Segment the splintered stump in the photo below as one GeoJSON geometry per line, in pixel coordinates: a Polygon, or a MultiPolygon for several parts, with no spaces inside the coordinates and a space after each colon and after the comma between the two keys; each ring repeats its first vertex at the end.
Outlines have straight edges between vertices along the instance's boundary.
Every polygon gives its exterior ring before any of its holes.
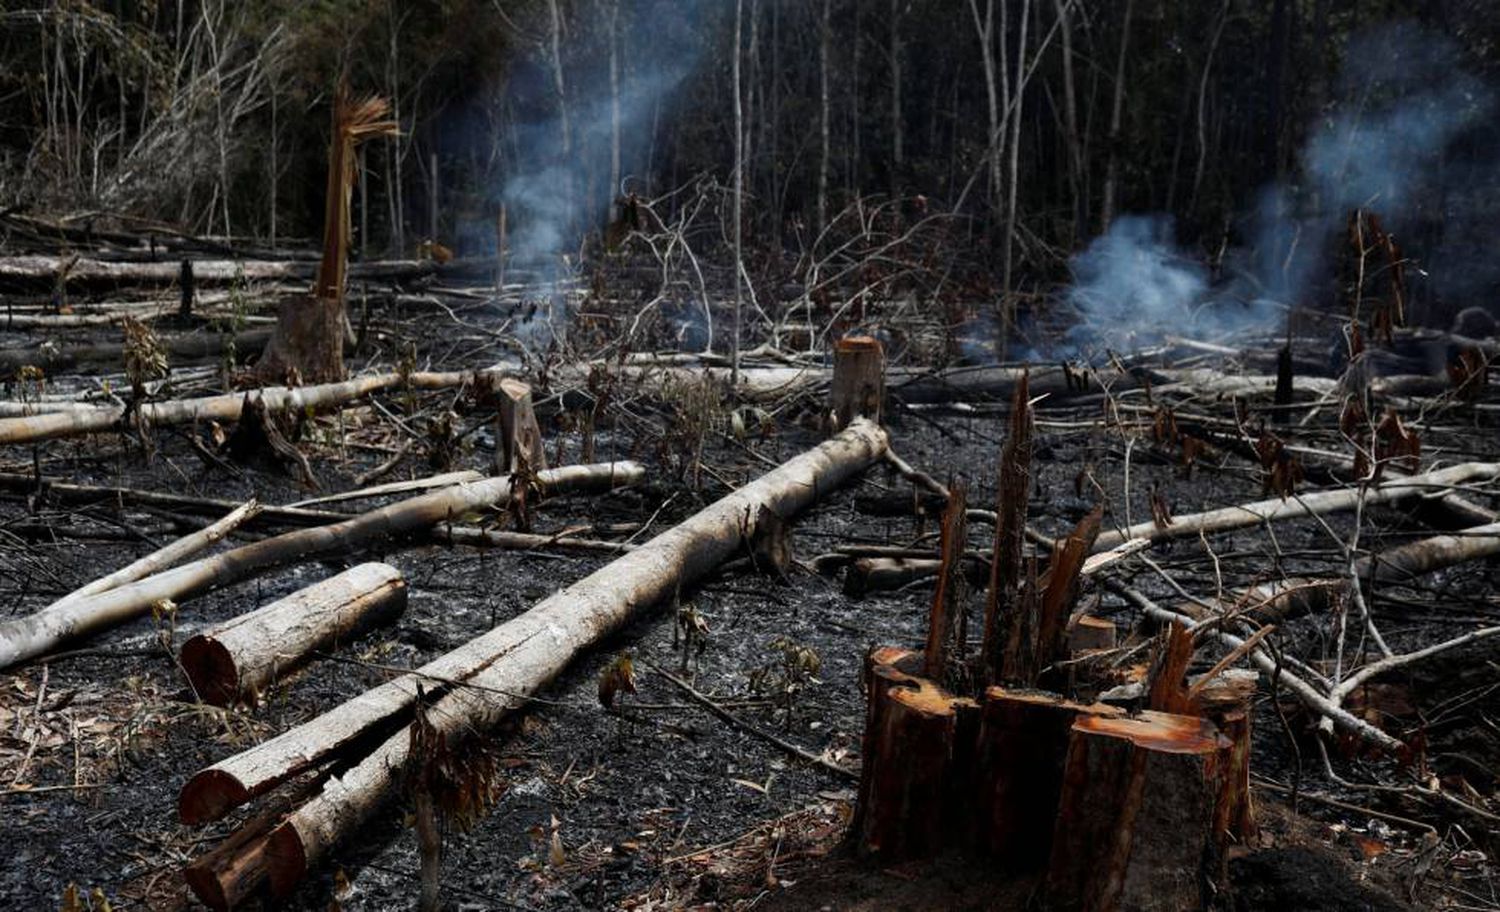
{"type": "Polygon", "coordinates": [[[1219,848],[1213,822],[1225,788],[1228,743],[1208,720],[1147,710],[1136,717],[1081,716],[1072,725],[1054,830],[1046,885],[1049,907],[1058,910],[1160,912],[1203,908],[1206,884],[1217,878],[1219,848]]]}
{"type": "Polygon", "coordinates": [[[972,700],[951,695],[921,675],[923,654],[886,646],[872,652],[868,659],[869,698],[859,799],[851,831],[861,852],[878,857],[883,864],[934,856],[965,841],[968,829],[957,823],[970,800],[965,786],[971,774],[973,733],[978,708],[972,700]]]}
{"type": "Polygon", "coordinates": [[[262,689],[306,662],[314,652],[396,619],[405,609],[407,600],[406,586],[398,569],[382,563],[365,563],[188,639],[181,649],[181,663],[201,700],[223,707],[238,702],[257,703],[262,689]]]}
{"type": "Polygon", "coordinates": [[[829,403],[828,419],[831,431],[841,430],[856,417],[867,417],[878,424],[881,419],[885,391],[883,346],[876,338],[862,335],[850,335],[835,342],[833,372],[829,403]]]}
{"type": "Polygon", "coordinates": [[[1070,732],[1075,721],[1085,716],[1122,717],[1123,710],[1101,704],[1079,704],[1045,691],[991,687],[986,691],[978,737],[975,805],[979,808],[977,846],[1000,860],[1007,869],[1018,871],[1038,870],[1046,864],[1062,785],[1070,732]]]}
{"type": "Polygon", "coordinates": [[[530,385],[510,377],[499,381],[497,392],[499,403],[496,431],[496,474],[520,472],[523,461],[533,472],[547,468],[542,437],[534,411],[530,385]]]}

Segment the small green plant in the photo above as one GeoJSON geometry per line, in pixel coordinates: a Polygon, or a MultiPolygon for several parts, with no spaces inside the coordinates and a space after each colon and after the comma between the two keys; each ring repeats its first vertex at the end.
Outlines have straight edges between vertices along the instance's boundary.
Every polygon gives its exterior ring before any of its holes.
{"type": "Polygon", "coordinates": [[[783,712],[783,724],[789,725],[795,712],[798,699],[808,686],[818,682],[817,675],[821,669],[821,657],[812,647],[785,636],[778,636],[769,642],[767,648],[769,655],[765,663],[750,673],[749,682],[752,693],[770,700],[774,711],[783,712]]]}

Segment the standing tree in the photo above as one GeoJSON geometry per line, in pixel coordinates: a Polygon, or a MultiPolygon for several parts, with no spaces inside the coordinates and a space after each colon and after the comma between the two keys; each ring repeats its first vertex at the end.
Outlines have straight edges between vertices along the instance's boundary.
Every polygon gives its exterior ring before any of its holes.
{"type": "Polygon", "coordinates": [[[293,298],[283,303],[276,328],[257,367],[257,375],[266,382],[327,382],[344,379],[343,349],[345,332],[344,290],[351,225],[351,196],[356,174],[356,147],[368,137],[396,135],[398,122],[386,118],[391,106],[387,100],[373,95],[355,103],[350,99],[347,84],[341,84],[334,101],[332,136],[329,149],[322,257],[310,299],[293,298]]]}

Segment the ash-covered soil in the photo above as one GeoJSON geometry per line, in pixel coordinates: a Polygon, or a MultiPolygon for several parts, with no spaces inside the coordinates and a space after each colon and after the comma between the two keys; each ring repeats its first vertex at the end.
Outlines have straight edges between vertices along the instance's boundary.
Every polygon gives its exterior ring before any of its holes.
{"type": "MultiPolygon", "coordinates": [[[[674,648],[675,611],[661,605],[576,663],[504,731],[483,738],[503,770],[503,794],[473,828],[446,832],[443,886],[450,909],[833,909],[1021,908],[1035,885],[997,879],[967,864],[875,871],[842,854],[838,843],[853,800],[854,782],[791,756],[695,705],[654,666],[691,677],[696,687],[750,722],[834,763],[857,770],[864,711],[859,669],[870,646],[921,643],[931,587],[851,598],[810,564],[837,545],[933,543],[933,517],[872,517],[855,509],[858,492],[911,493],[911,483],[882,466],[798,518],[792,538],[799,563],[781,580],[736,565],[682,596],[709,624],[701,653],[674,648]],[[779,662],[778,637],[816,653],[817,674],[788,697],[751,690],[756,671],[779,662]],[[624,651],[633,654],[640,688],[611,715],[596,700],[598,674],[624,651]]],[[[100,888],[118,910],[193,907],[178,872],[244,818],[196,829],[176,822],[176,793],[192,773],[485,631],[607,562],[607,555],[412,545],[279,571],[104,633],[53,659],[0,674],[0,896],[6,909],[56,909],[68,883],[100,888]],[[259,606],[366,558],[388,560],[407,574],[411,601],[404,617],[303,670],[253,708],[223,711],[197,704],[168,648],[206,626],[259,606]]],[[[1235,850],[1227,909],[1480,908],[1493,899],[1494,828],[1459,810],[1366,786],[1407,780],[1395,760],[1365,758],[1354,744],[1327,759],[1346,784],[1330,781],[1307,714],[1262,689],[1255,708],[1255,761],[1263,843],[1235,850]]],[[[1137,445],[1098,422],[1102,401],[1039,410],[1032,523],[1048,534],[1062,534],[1103,497],[1109,526],[1150,517],[1153,489],[1179,514],[1263,497],[1258,466],[1229,454],[1201,460],[1190,472],[1138,435],[1137,445]]],[[[559,498],[538,508],[537,531],[584,527],[583,535],[648,537],[819,439],[808,412],[789,407],[775,415],[775,433],[738,442],[711,433],[696,486],[679,453],[662,447],[666,410],[634,399],[594,442],[598,458],[643,458],[652,470],[649,484],[598,498],[559,498]]],[[[15,490],[0,501],[0,615],[24,614],[183,533],[173,515],[111,501],[67,504],[15,490]]],[[[1480,804],[1493,794],[1500,753],[1500,648],[1492,640],[1382,679],[1359,708],[1400,734],[1421,731],[1429,775],[1480,804]]],[[[1355,519],[1343,514],[1158,546],[1114,573],[1154,598],[1172,601],[1177,585],[1205,597],[1282,575],[1334,573],[1355,519]]],[[[49,444],[37,450],[44,474],[77,482],[283,504],[310,495],[291,480],[205,461],[180,432],[161,432],[151,455],[119,436],[49,444]]],[[[285,908],[375,910],[412,906],[418,893],[416,839],[399,804],[337,851],[285,908]]],[[[1500,619],[1500,564],[1477,561],[1380,594],[1371,606],[1398,652],[1500,619]]],[[[893,450],[939,478],[968,478],[971,506],[992,506],[1004,411],[933,410],[892,416],[893,450]]],[[[391,455],[387,418],[361,405],[305,428],[304,446],[325,489],[338,490],[391,455]]],[[[1410,516],[1383,508],[1366,515],[1361,547],[1378,548],[1428,533],[1410,516]]],[[[540,410],[550,452],[572,461],[585,449],[579,422],[545,401],[540,410]]],[[[1329,650],[1328,619],[1303,618],[1285,629],[1284,648],[1316,664],[1329,650]]],[[[1495,448],[1493,426],[1432,430],[1434,456],[1495,448]]],[[[479,413],[462,416],[474,429],[453,468],[488,466],[491,439],[479,413]]],[[[1089,585],[1083,603],[1130,631],[1141,619],[1119,599],[1089,585]]],[[[443,394],[406,403],[396,394],[380,397],[390,411],[423,415],[443,394]]],[[[430,473],[416,450],[390,479],[430,473]]],[[[14,451],[9,471],[27,471],[31,455],[14,451]]],[[[987,546],[988,526],[974,526],[975,544],[987,546]]]]}

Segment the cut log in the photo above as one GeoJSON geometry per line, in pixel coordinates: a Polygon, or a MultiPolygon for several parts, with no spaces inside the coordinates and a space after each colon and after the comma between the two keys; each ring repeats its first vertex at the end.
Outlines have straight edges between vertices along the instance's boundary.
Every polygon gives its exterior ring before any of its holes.
{"type": "MultiPolygon", "coordinates": [[[[62,283],[69,289],[105,289],[129,286],[150,285],[168,286],[178,282],[181,276],[180,263],[169,261],[139,263],[110,261],[70,256],[15,256],[0,258],[0,290],[50,290],[62,283]]],[[[284,281],[313,278],[318,264],[305,261],[241,261],[221,260],[194,260],[192,269],[197,286],[232,284],[238,282],[284,281]]],[[[349,269],[350,279],[370,281],[403,281],[430,276],[435,270],[435,265],[427,260],[373,262],[352,264],[349,269]]]]}
{"type": "Polygon", "coordinates": [[[359,500],[452,486],[457,484],[477,481],[486,476],[476,470],[459,470],[407,481],[392,482],[354,490],[325,495],[296,502],[287,506],[295,508],[302,508],[331,503],[359,500]]]}
{"type": "Polygon", "coordinates": [[[1293,499],[1276,498],[1189,515],[1177,515],[1169,526],[1159,526],[1153,521],[1144,521],[1121,531],[1110,530],[1101,533],[1095,541],[1093,550],[1097,552],[1116,547],[1129,539],[1145,539],[1153,542],[1186,537],[1195,537],[1200,533],[1213,534],[1312,515],[1322,515],[1355,509],[1362,501],[1365,507],[1411,499],[1431,493],[1434,488],[1451,487],[1494,478],[1500,474],[1500,463],[1469,462],[1422,474],[1390,479],[1365,489],[1355,488],[1310,492],[1293,499]]]}
{"type": "Polygon", "coordinates": [[[532,471],[544,470],[547,466],[542,437],[533,408],[531,387],[524,382],[506,377],[499,382],[497,391],[499,402],[496,429],[495,470],[497,474],[518,472],[523,462],[532,471]]]}
{"type": "Polygon", "coordinates": [[[1136,717],[1082,716],[1072,724],[1045,886],[1050,907],[1059,910],[1124,910],[1139,912],[1176,912],[1205,906],[1205,886],[1217,876],[1218,848],[1214,832],[1214,816],[1224,784],[1225,743],[1212,723],[1198,718],[1147,711],[1136,717]]]}
{"type": "Polygon", "coordinates": [[[742,548],[754,531],[746,522],[762,504],[780,516],[791,517],[881,457],[886,445],[886,433],[868,421],[855,421],[845,431],[738,490],[508,622],[410,673],[380,686],[308,722],[198,773],[183,787],[178,810],[184,823],[203,823],[325,761],[373,730],[394,735],[341,778],[332,779],[322,795],[302,810],[281,837],[287,861],[278,877],[283,884],[295,882],[323,849],[363,821],[390,793],[392,778],[404,764],[408,738],[403,727],[420,683],[441,695],[453,682],[465,681],[475,686],[454,688],[436,704],[432,717],[437,726],[483,731],[500,720],[561,671],[575,655],[621,627],[646,607],[671,599],[742,548]]]}
{"type": "MultiPolygon", "coordinates": [[[[780,517],[793,516],[880,458],[887,442],[884,430],[860,418],[838,435],[719,500],[672,529],[458,651],[465,664],[480,656],[483,666],[464,679],[473,686],[453,689],[434,706],[430,716],[441,734],[488,730],[564,669],[578,653],[619,629],[647,606],[666,602],[748,544],[754,533],[745,520],[758,514],[759,505],[780,517]]],[[[317,798],[302,807],[272,834],[271,887],[276,894],[285,896],[330,847],[345,839],[391,796],[408,756],[410,738],[399,729],[376,750],[342,776],[331,779],[317,798]]],[[[300,743],[306,760],[327,753],[320,735],[322,725],[345,714],[338,709],[292,732],[283,746],[300,743]]],[[[379,688],[341,709],[363,711],[379,688]]],[[[417,681],[411,676],[392,683],[401,688],[415,688],[417,681]]],[[[232,774],[229,764],[212,767],[219,775],[232,774]]]]}
{"type": "Polygon", "coordinates": [[[890,646],[874,650],[867,659],[868,702],[859,795],[850,833],[858,851],[889,864],[911,859],[928,858],[968,842],[971,797],[973,742],[979,707],[973,700],[951,695],[921,674],[926,656],[890,646]]]}
{"type": "Polygon", "coordinates": [[[881,421],[885,391],[883,346],[878,339],[863,335],[850,335],[839,339],[834,345],[834,362],[828,410],[828,423],[831,430],[842,430],[854,417],[866,417],[877,423],[881,421]]]}
{"type": "Polygon", "coordinates": [[[266,687],[307,662],[315,650],[337,647],[338,643],[398,618],[407,605],[406,585],[399,571],[391,565],[371,562],[357,566],[188,639],[181,649],[180,662],[200,699],[221,707],[243,702],[255,705],[266,687]]]}
{"type": "Polygon", "coordinates": [[[978,810],[977,847],[1014,871],[1039,871],[1047,863],[1062,785],[1064,767],[1072,724],[1082,715],[1122,717],[1123,710],[1101,704],[1080,704],[1046,691],[989,687],[985,695],[978,738],[977,785],[973,803],[978,810]]]}
{"type": "Polygon", "coordinates": [[[1068,636],[1068,651],[1075,655],[1083,652],[1114,649],[1117,641],[1117,629],[1114,622],[1101,618],[1086,615],[1079,618],[1073,625],[1068,636]]]}
{"type": "MultiPolygon", "coordinates": [[[[943,565],[940,559],[892,557],[864,557],[851,560],[846,572],[843,590],[847,596],[858,598],[870,593],[895,590],[916,582],[937,577],[943,565]]],[[[967,554],[962,562],[965,577],[969,586],[979,590],[985,585],[988,575],[988,562],[967,554]]]]}
{"type": "MultiPolygon", "coordinates": [[[[475,372],[419,373],[404,376],[399,373],[374,374],[337,383],[294,388],[268,386],[255,393],[271,412],[323,410],[383,390],[408,384],[415,389],[444,389],[466,385],[473,381],[475,372]]],[[[112,431],[119,428],[124,409],[117,407],[94,407],[23,417],[0,419],[0,445],[27,443],[57,438],[112,431]]],[[[137,411],[147,424],[161,426],[211,420],[226,422],[238,420],[245,398],[240,392],[211,397],[142,403],[137,411]]]]}
{"type": "MultiPolygon", "coordinates": [[[[144,579],[25,616],[0,622],[0,669],[42,654],[67,641],[140,616],[162,599],[177,601],[209,589],[241,581],[270,567],[350,552],[394,536],[422,531],[476,509],[510,502],[513,478],[502,476],[409,498],[326,526],[294,530],[180,566],[144,579]]],[[[644,468],[635,463],[611,463],[568,467],[538,473],[534,481],[543,493],[562,491],[601,491],[637,482],[644,476],[644,468]]]]}
{"type": "MultiPolygon", "coordinates": [[[[118,366],[124,363],[125,345],[118,342],[95,342],[72,345],[46,343],[32,347],[0,349],[0,372],[9,377],[24,365],[36,366],[52,376],[85,365],[104,364],[118,366]]],[[[269,339],[269,331],[256,329],[230,335],[215,333],[198,333],[162,336],[161,343],[170,362],[179,367],[188,362],[221,357],[230,347],[241,358],[258,353],[269,339]]]]}

